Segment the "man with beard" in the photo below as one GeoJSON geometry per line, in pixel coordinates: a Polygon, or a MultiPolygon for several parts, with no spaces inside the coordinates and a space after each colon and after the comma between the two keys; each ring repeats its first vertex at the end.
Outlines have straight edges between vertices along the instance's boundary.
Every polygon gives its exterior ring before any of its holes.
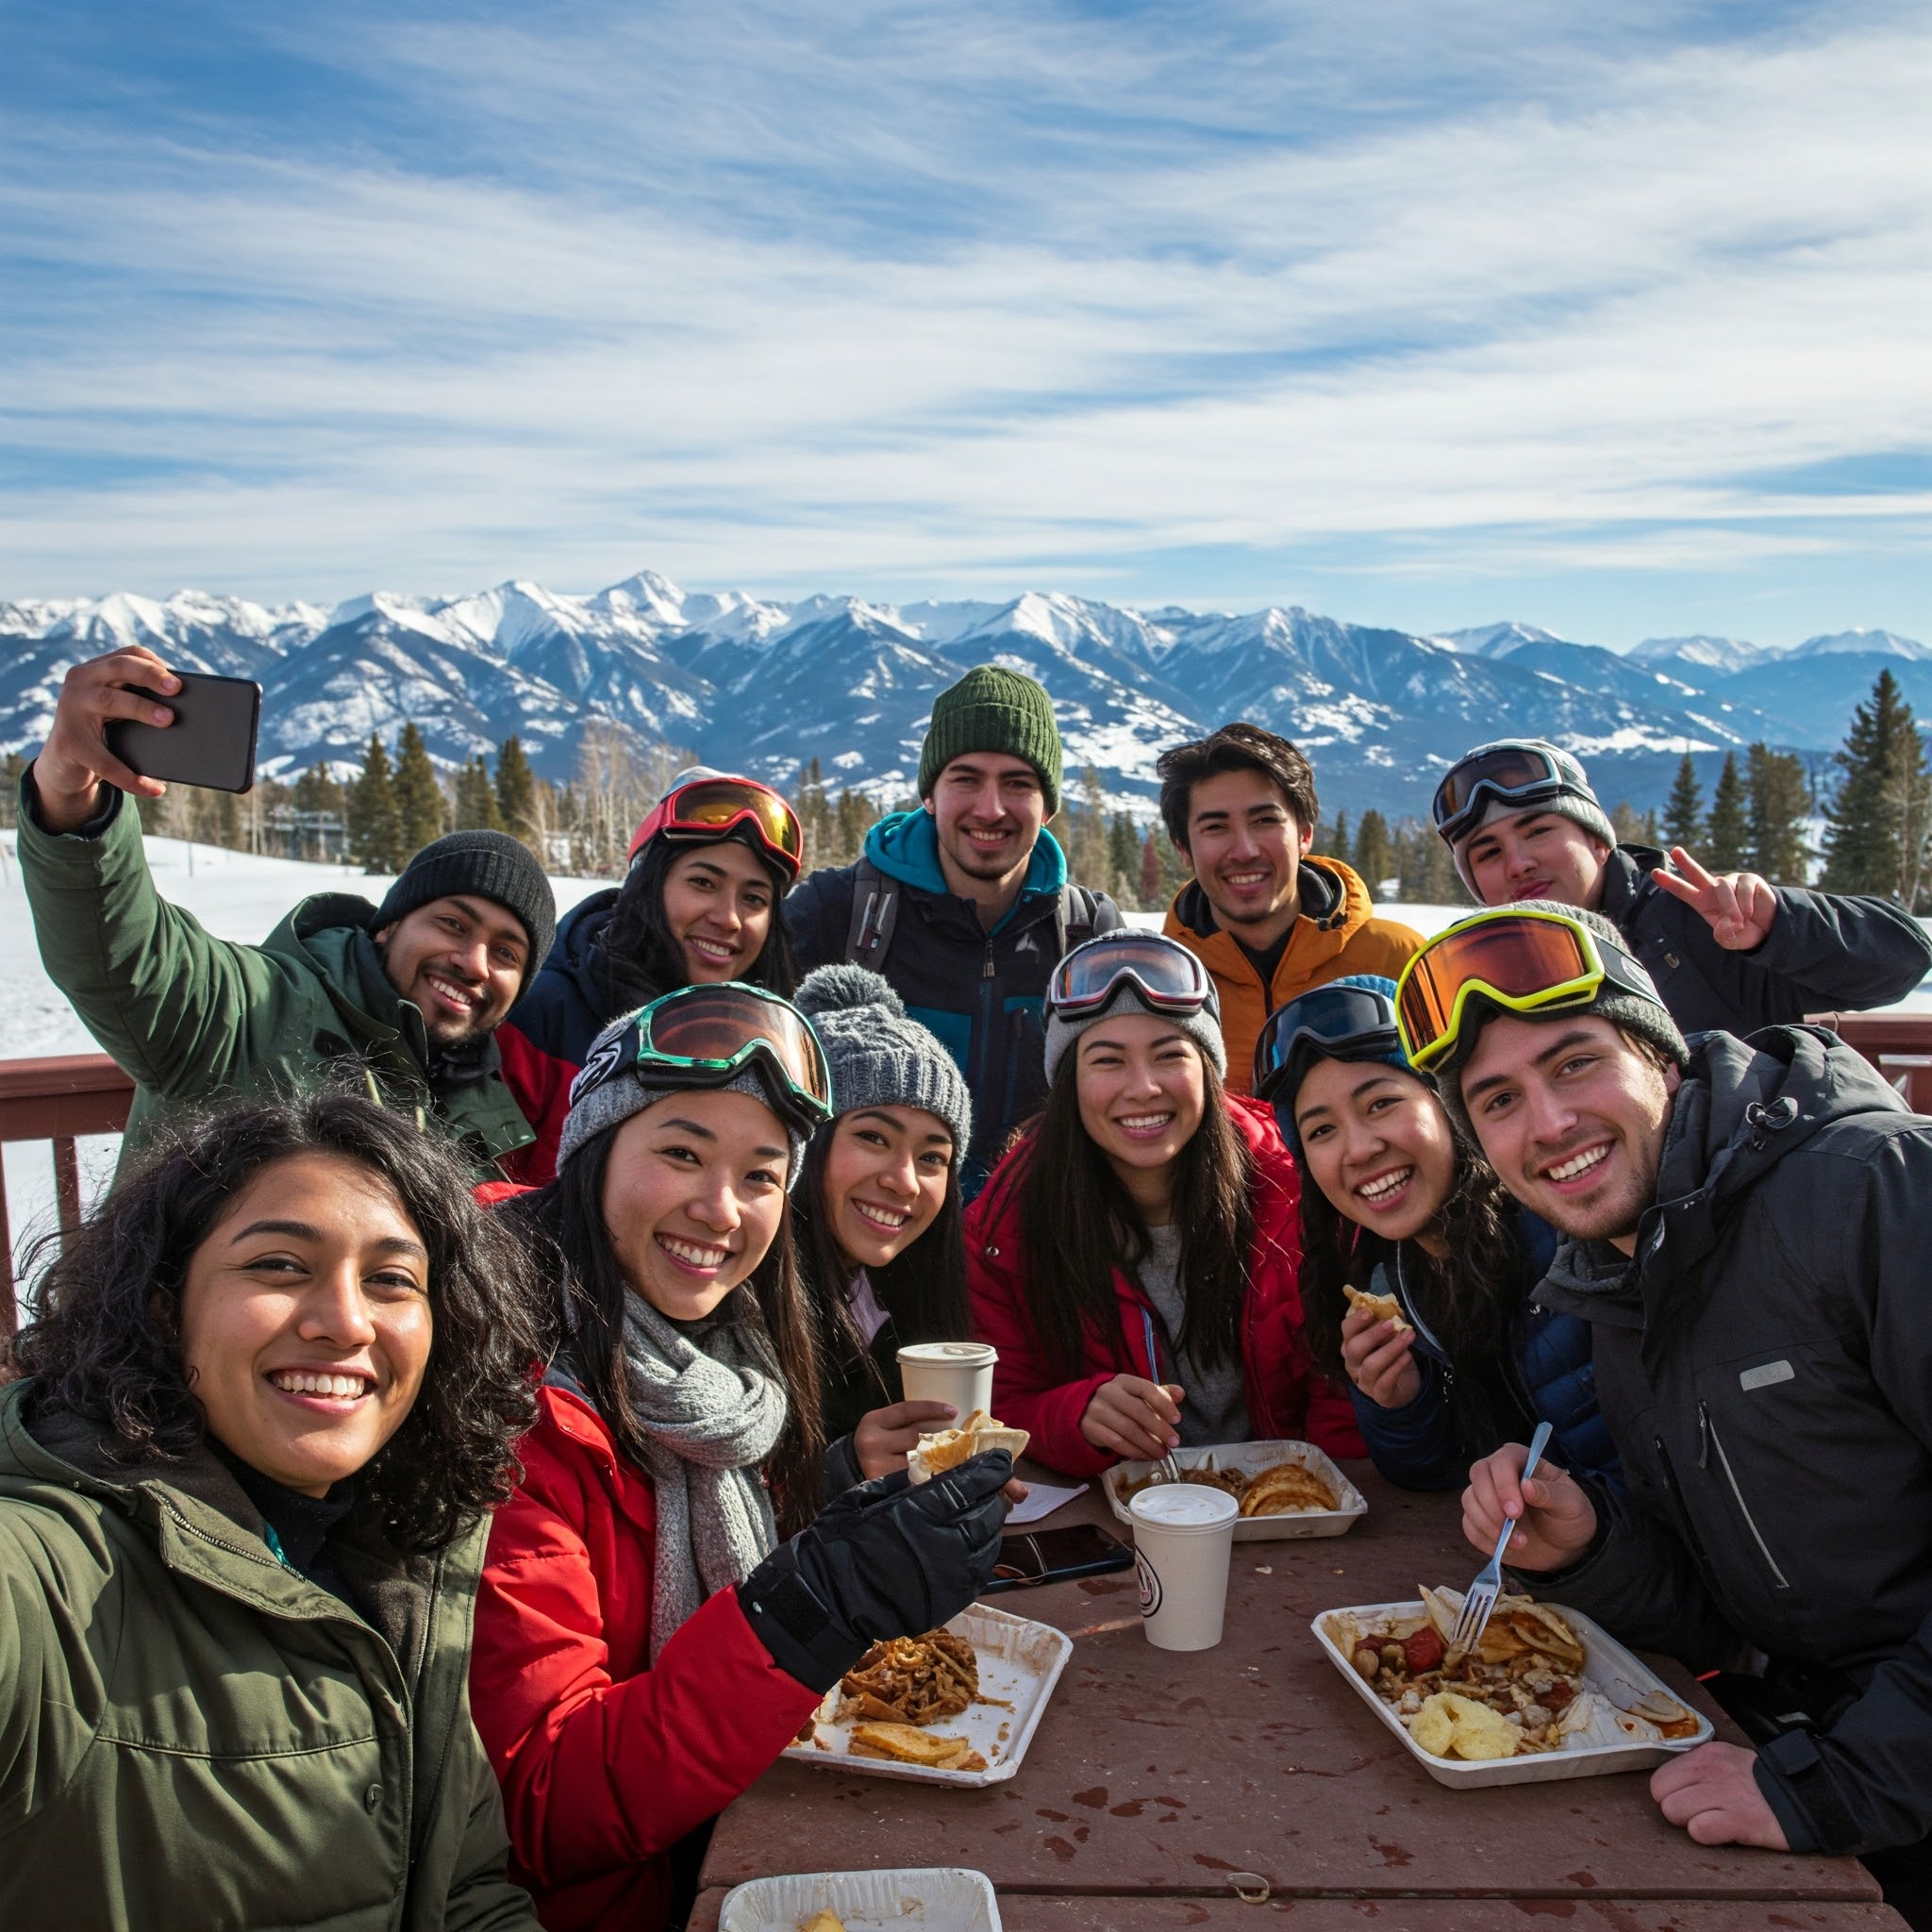
{"type": "Polygon", "coordinates": [[[1046,1091],[1041,1005],[1050,974],[1066,949],[1123,923],[1108,894],[1071,884],[1062,850],[1045,825],[1058,808],[1063,752],[1049,695],[1036,680],[1000,666],[979,666],[936,698],[918,769],[919,809],[888,815],[871,828],[857,864],[813,872],[781,904],[800,973],[842,959],[879,972],[958,1061],[972,1092],[974,1137],[960,1177],[967,1199],[974,1195],[1013,1129],[1038,1107],[1046,1091]]]}
{"type": "Polygon", "coordinates": [[[1564,1236],[1536,1302],[1591,1322],[1597,1394],[1629,1484],[1625,1500],[1546,1465],[1525,1484],[1521,1443],[1476,1463],[1463,1502],[1466,1533],[1486,1553],[1512,1518],[1511,1564],[1536,1594],[1591,1615],[1625,1641],[1671,1653],[1704,1673],[1757,1748],[1713,1741],[1664,1764],[1651,1781],[1665,1816],[1698,1841],[1861,1856],[1912,1924],[1932,1925],[1932,1311],[1924,1271],[1932,1227],[1932,1120],[1912,1114],[1874,1069],[1832,1034],[1803,1026],[1769,1027],[1747,1042],[1719,1030],[1685,1040],[1614,925],[1599,915],[1536,902],[1477,915],[1439,935],[1412,964],[1397,995],[1405,1044],[1515,1196],[1564,1236]]]}
{"type": "Polygon", "coordinates": [[[173,715],[134,688],[167,696],[179,685],[153,652],[132,646],[76,666],[67,674],[47,741],[21,780],[17,846],[44,966],[95,1039],[137,1083],[122,1157],[136,1159],[168,1114],[275,1091],[297,1092],[346,1077],[374,1097],[438,1124],[460,1142],[479,1177],[534,1138],[502,1078],[493,1033],[550,946],[556,908],[548,878],[525,846],[500,833],[461,831],[419,851],[377,908],[351,893],[321,893],[302,900],[259,946],[219,940],[157,891],[147,865],[138,815],[125,794],[158,798],[166,788],[131,771],[107,746],[104,727],[114,718],[167,724],[173,715]]]}
{"type": "Polygon", "coordinates": [[[1313,987],[1352,974],[1395,977],[1423,941],[1411,927],[1373,916],[1372,886],[1343,861],[1309,855],[1319,813],[1312,769],[1297,746],[1252,724],[1237,722],[1163,753],[1158,762],[1162,820],[1172,842],[1195,874],[1169,908],[1162,931],[1199,956],[1217,985],[1231,1091],[1249,1091],[1255,1043],[1268,1014],[1313,987]]]}

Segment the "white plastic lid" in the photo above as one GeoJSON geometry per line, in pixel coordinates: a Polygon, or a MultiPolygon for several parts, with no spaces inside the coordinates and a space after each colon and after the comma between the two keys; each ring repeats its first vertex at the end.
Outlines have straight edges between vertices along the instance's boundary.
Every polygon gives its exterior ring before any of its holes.
{"type": "Polygon", "coordinates": [[[929,1363],[972,1363],[975,1365],[997,1360],[996,1351],[990,1344],[969,1341],[947,1341],[903,1346],[897,1352],[897,1360],[929,1363]]]}
{"type": "Polygon", "coordinates": [[[1217,1528],[1235,1519],[1240,1512],[1235,1498],[1223,1490],[1183,1482],[1178,1484],[1162,1484],[1139,1492],[1131,1500],[1128,1512],[1135,1519],[1161,1528],[1206,1530],[1217,1528]]]}

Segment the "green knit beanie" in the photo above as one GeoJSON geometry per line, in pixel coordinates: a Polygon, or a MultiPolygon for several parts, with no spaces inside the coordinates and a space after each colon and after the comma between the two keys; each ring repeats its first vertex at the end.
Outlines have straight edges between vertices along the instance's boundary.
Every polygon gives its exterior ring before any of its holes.
{"type": "Polygon", "coordinates": [[[987,664],[975,668],[935,699],[929,727],[923,748],[917,781],[921,799],[930,797],[941,769],[955,758],[974,753],[994,752],[1018,757],[1032,765],[1041,778],[1049,819],[1058,811],[1062,772],[1062,748],[1049,696],[1041,684],[1024,674],[987,664]]]}

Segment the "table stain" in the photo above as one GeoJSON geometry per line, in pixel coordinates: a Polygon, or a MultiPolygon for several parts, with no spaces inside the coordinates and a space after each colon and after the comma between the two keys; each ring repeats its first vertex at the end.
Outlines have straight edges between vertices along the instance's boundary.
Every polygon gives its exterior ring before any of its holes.
{"type": "Polygon", "coordinates": [[[1071,1801],[1089,1808],[1099,1809],[1106,1807],[1109,1795],[1106,1786],[1097,1786],[1086,1790],[1074,1793],[1071,1801]]]}
{"type": "Polygon", "coordinates": [[[1144,1808],[1144,1800],[1133,1799],[1109,1807],[1110,1815],[1123,1818],[1138,1818],[1144,1808]]]}
{"type": "Polygon", "coordinates": [[[1036,1816],[1057,1823],[1069,1823],[1069,1814],[1051,1808],[1041,1807],[1036,1810],[1036,1816]]]}
{"type": "Polygon", "coordinates": [[[1413,1862],[1413,1854],[1407,1849],[1396,1844],[1380,1840],[1370,1835],[1367,1841],[1381,1857],[1385,1866],[1400,1868],[1413,1862]]]}
{"type": "Polygon", "coordinates": [[[1042,1840],[1043,1845],[1062,1863],[1071,1862],[1076,1856],[1075,1846],[1065,1839],[1058,1836],[1049,1836],[1042,1840]]]}
{"type": "Polygon", "coordinates": [[[1600,1882],[1595,1874],[1586,1870],[1581,1870],[1565,1874],[1568,1881],[1583,1889],[1594,1889],[1600,1882]]]}

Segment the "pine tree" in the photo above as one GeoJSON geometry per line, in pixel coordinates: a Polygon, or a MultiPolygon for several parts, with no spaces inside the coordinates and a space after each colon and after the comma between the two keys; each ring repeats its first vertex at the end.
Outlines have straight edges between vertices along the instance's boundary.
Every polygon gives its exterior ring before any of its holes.
{"type": "Polygon", "coordinates": [[[1811,854],[1805,842],[1805,824],[1810,811],[1810,797],[1803,760],[1795,754],[1773,752],[1766,743],[1753,743],[1748,752],[1748,834],[1746,845],[1746,867],[1776,885],[1805,886],[1811,854]]]}
{"type": "Polygon", "coordinates": [[[1384,817],[1378,809],[1371,808],[1361,814],[1356,840],[1354,865],[1373,899],[1380,895],[1384,884],[1394,870],[1394,854],[1384,817]]]}
{"type": "Polygon", "coordinates": [[[1141,853],[1141,841],[1131,814],[1120,810],[1113,816],[1108,834],[1108,889],[1123,905],[1137,908],[1141,853]]]}
{"type": "Polygon", "coordinates": [[[460,768],[456,778],[453,830],[502,830],[500,810],[484,758],[480,754],[460,768]]]}
{"type": "Polygon", "coordinates": [[[1721,874],[1744,870],[1749,840],[1749,825],[1745,787],[1738,770],[1734,754],[1727,754],[1712,796],[1712,802],[1699,859],[1711,873],[1721,874]]]}
{"type": "Polygon", "coordinates": [[[349,799],[350,853],[354,861],[372,873],[398,872],[403,862],[401,829],[391,761],[378,734],[373,734],[365,756],[363,771],[356,782],[349,799]]]}
{"type": "Polygon", "coordinates": [[[1108,869],[1108,836],[1104,795],[1097,769],[1090,763],[1082,774],[1079,802],[1073,807],[1069,837],[1070,872],[1074,879],[1092,889],[1105,890],[1108,869]]]}
{"type": "Polygon", "coordinates": [[[413,723],[406,723],[399,739],[393,782],[404,860],[444,833],[445,806],[441,789],[420,731],[413,723]]]}
{"type": "Polygon", "coordinates": [[[1319,838],[1311,847],[1311,851],[1345,864],[1352,863],[1353,848],[1349,838],[1348,824],[1345,813],[1338,812],[1333,827],[1324,839],[1319,838]]]}
{"type": "Polygon", "coordinates": [[[1687,753],[1683,758],[1664,808],[1663,839],[1666,849],[1681,846],[1695,853],[1704,826],[1703,798],[1691,757],[1687,753]]]}
{"type": "Polygon", "coordinates": [[[1163,871],[1159,847],[1164,841],[1164,834],[1157,823],[1147,833],[1140,853],[1139,893],[1141,909],[1160,909],[1163,902],[1161,892],[1163,871]]]}
{"type": "Polygon", "coordinates": [[[1656,847],[1659,835],[1656,809],[1640,814],[1627,801],[1619,801],[1612,807],[1609,816],[1619,842],[1656,847]]]}
{"type": "Polygon", "coordinates": [[[495,782],[496,803],[502,827],[534,847],[541,833],[536,781],[518,737],[512,737],[504,741],[499,751],[495,782]]]}
{"type": "Polygon", "coordinates": [[[869,794],[846,787],[840,794],[834,818],[834,832],[837,855],[830,862],[841,865],[850,863],[858,858],[862,850],[866,834],[879,815],[869,794]]]}
{"type": "Polygon", "coordinates": [[[1925,826],[1924,796],[1926,787],[1924,754],[1910,709],[1889,666],[1880,672],[1868,703],[1857,706],[1843,748],[1833,759],[1843,775],[1836,795],[1826,807],[1825,866],[1821,883],[1828,890],[1897,895],[1907,887],[1915,891],[1922,872],[1925,826]]]}

